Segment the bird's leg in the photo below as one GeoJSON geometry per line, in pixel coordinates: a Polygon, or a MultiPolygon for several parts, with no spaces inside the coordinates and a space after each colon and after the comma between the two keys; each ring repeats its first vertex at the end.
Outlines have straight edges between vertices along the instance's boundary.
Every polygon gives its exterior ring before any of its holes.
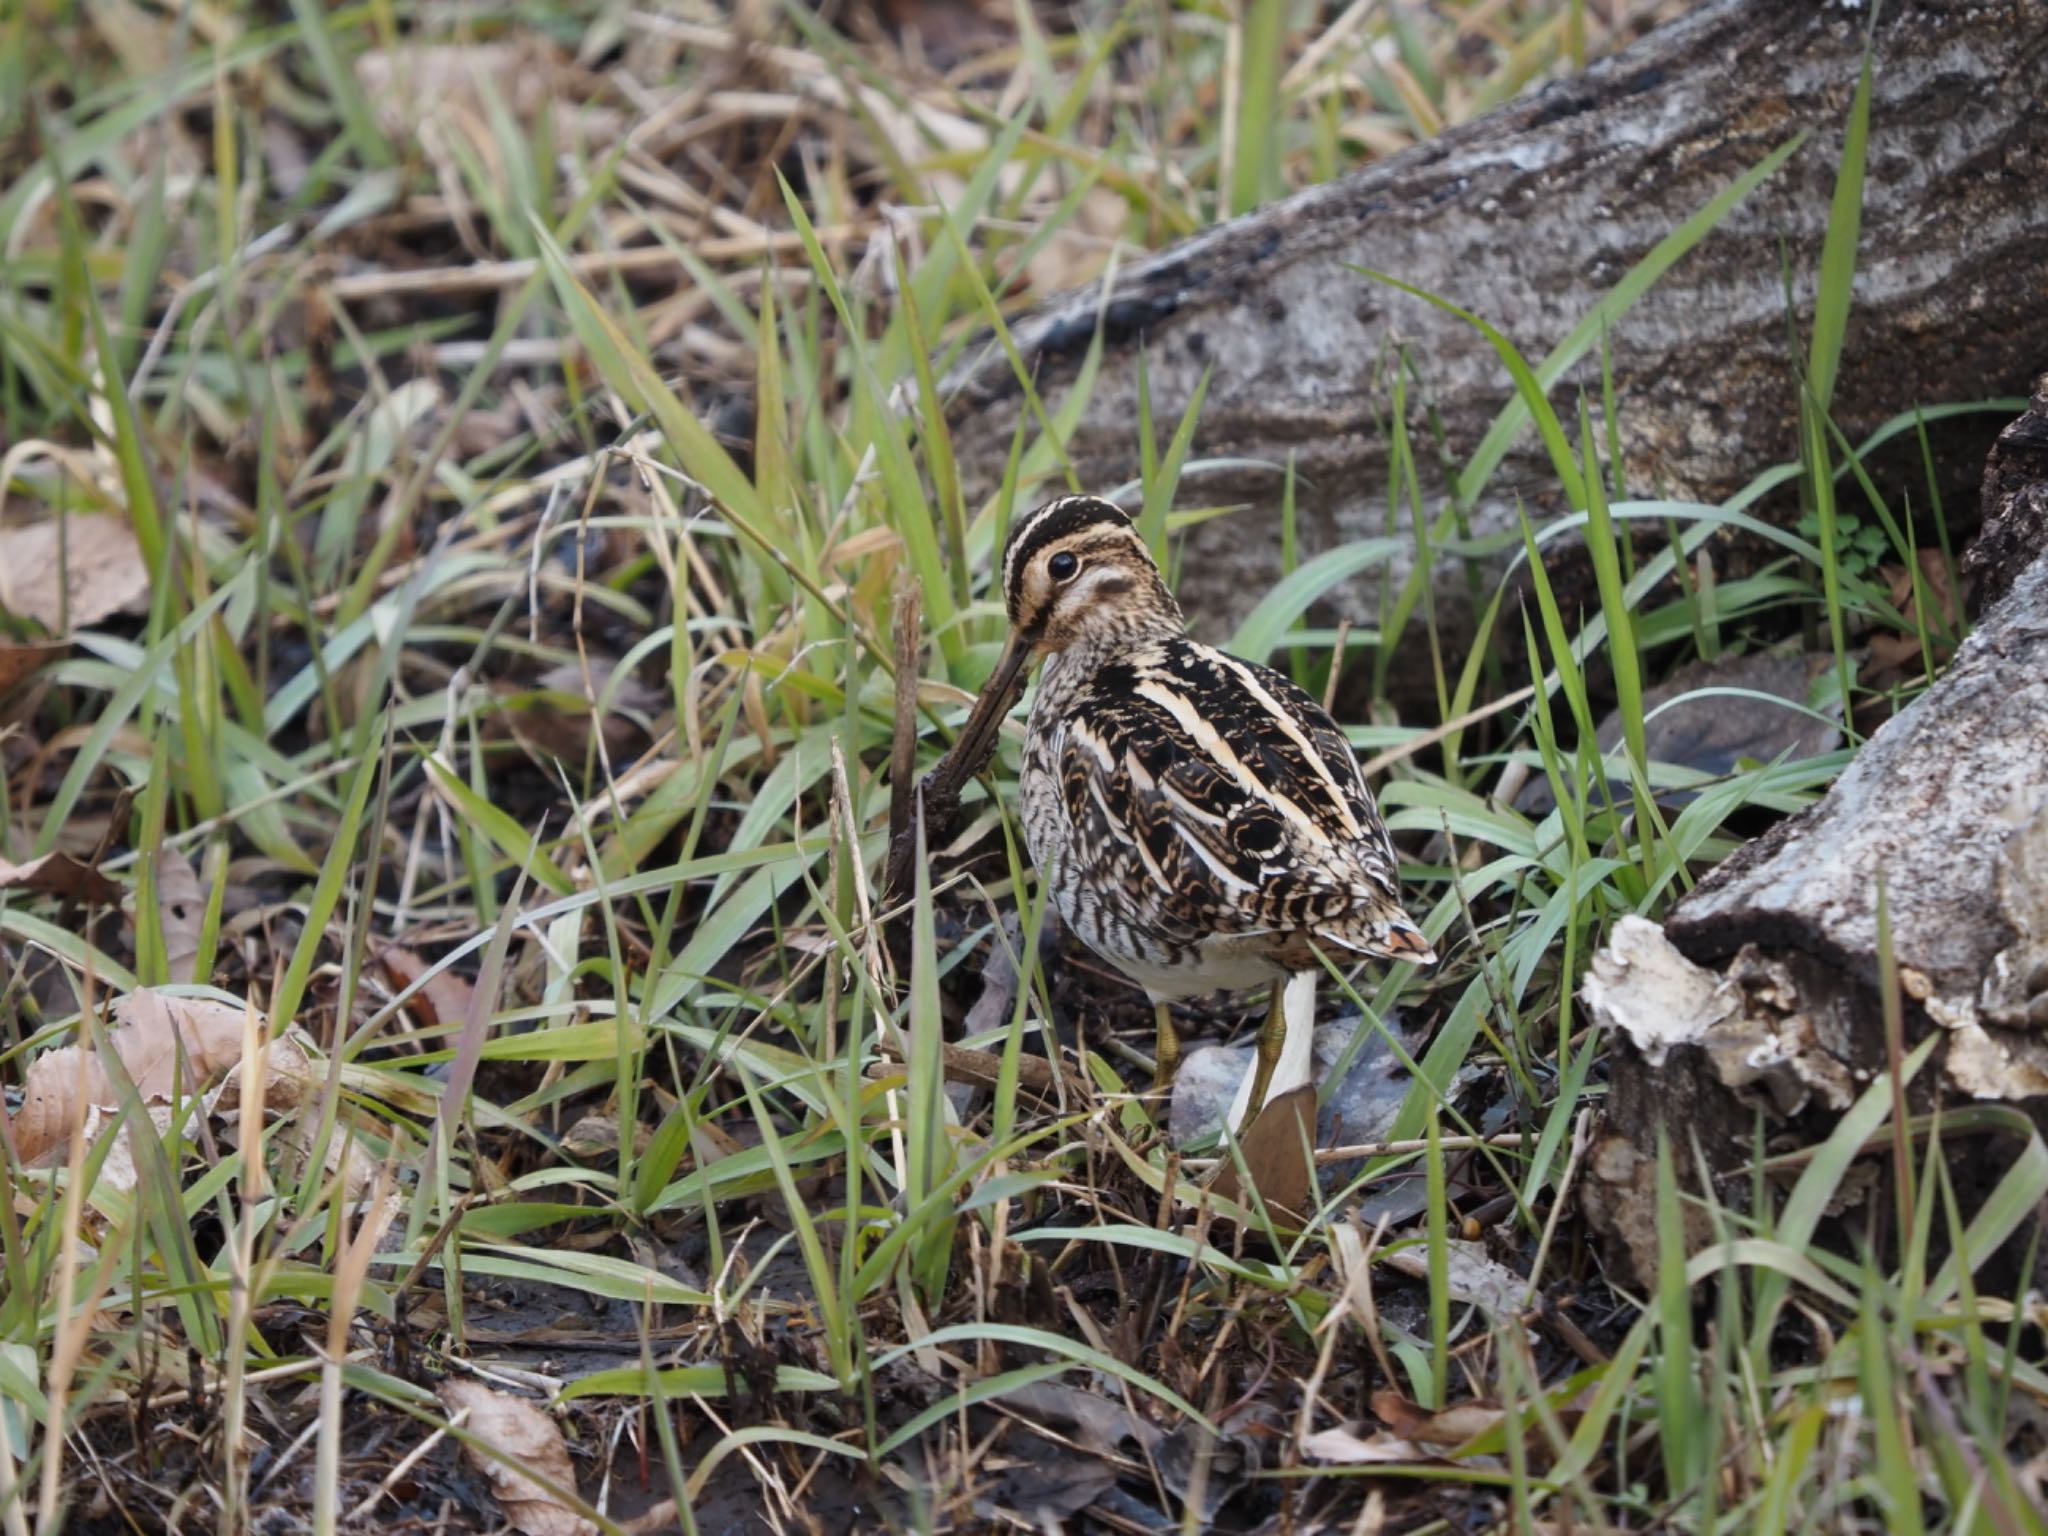
{"type": "Polygon", "coordinates": [[[1276,1066],[1280,1060],[1287,1033],[1287,1022],[1284,1005],[1285,983],[1277,980],[1272,987],[1268,1014],[1256,1037],[1257,1052],[1254,1076],[1242,1123],[1248,1126],[1263,1108],[1276,1066]]]}
{"type": "Polygon", "coordinates": [[[1181,1044],[1167,1002],[1159,1001],[1155,1003],[1155,1092],[1169,1099],[1182,1054],[1181,1044]]]}
{"type": "Polygon", "coordinates": [[[1314,1041],[1315,985],[1320,973],[1303,971],[1275,985],[1267,1018],[1258,1033],[1256,1057],[1251,1070],[1242,1078],[1225,1120],[1230,1129],[1242,1134],[1269,1102],[1314,1082],[1314,1041]]]}

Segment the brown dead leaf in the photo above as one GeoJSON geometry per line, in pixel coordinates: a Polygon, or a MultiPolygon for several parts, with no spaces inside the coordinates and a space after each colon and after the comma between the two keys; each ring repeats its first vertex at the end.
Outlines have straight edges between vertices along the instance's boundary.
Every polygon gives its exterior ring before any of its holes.
{"type": "Polygon", "coordinates": [[[125,888],[90,865],[66,853],[52,853],[17,865],[0,858],[0,890],[24,890],[35,894],[56,896],[66,900],[118,907],[125,895],[125,888]]]}
{"type": "Polygon", "coordinates": [[[1465,1445],[1500,1427],[1504,1415],[1498,1406],[1478,1402],[1460,1403],[1435,1413],[1392,1389],[1380,1388],[1370,1396],[1372,1410],[1396,1436],[1418,1444],[1437,1447],[1456,1447],[1465,1445]]]}
{"type": "MultiPolygon", "coordinates": [[[[130,993],[115,1005],[111,1044],[145,1104],[169,1101],[176,1089],[193,1094],[241,1058],[245,1014],[241,1008],[208,1000],[172,997],[149,988],[130,993]]],[[[120,1107],[120,1093],[92,1045],[73,1045],[44,1053],[30,1067],[24,1084],[22,1105],[12,1122],[17,1151],[26,1164],[61,1157],[74,1127],[84,1125],[88,1135],[97,1134],[99,1117],[120,1107]]]]}
{"type": "Polygon", "coordinates": [[[69,641],[22,643],[0,641],[0,694],[7,693],[48,663],[68,654],[70,647],[69,641]]]}
{"type": "MultiPolygon", "coordinates": [[[[343,1201],[352,1204],[372,1198],[381,1169],[367,1147],[378,1142],[390,1143],[399,1139],[393,1127],[356,1108],[342,1107],[340,1123],[323,1137],[319,1109],[325,1085],[325,1065],[317,1062],[306,1047],[306,1038],[296,1026],[266,1048],[266,1072],[262,1087],[265,1111],[280,1117],[267,1143],[278,1160],[278,1176],[287,1181],[301,1180],[318,1150],[327,1175],[339,1175],[343,1201]]],[[[228,1118],[225,1134],[230,1144],[241,1146],[239,1074],[230,1074],[221,1084],[208,1112],[228,1118]]]]}
{"type": "Polygon", "coordinates": [[[86,627],[146,601],[151,578],[131,527],[123,517],[95,514],[0,529],[0,607],[19,617],[32,619],[54,634],[86,627]],[[62,598],[68,586],[68,609],[62,598]]]}
{"type": "Polygon", "coordinates": [[[678,1528],[677,1505],[672,1497],[658,1502],[631,1519],[620,1522],[620,1529],[628,1536],[663,1536],[678,1528]]]}
{"type": "MultiPolygon", "coordinates": [[[[1918,550],[1920,584],[1935,611],[1933,617],[1936,626],[1955,632],[1961,628],[1967,582],[1962,591],[1958,590],[1948,562],[1937,547],[1918,550]]],[[[1908,568],[1901,565],[1885,567],[1882,573],[1887,579],[1892,601],[1908,621],[1917,624],[1919,619],[1919,594],[1915,589],[1915,582],[1908,568]]]]}
{"type": "Polygon", "coordinates": [[[441,1383],[438,1395],[451,1413],[466,1406],[469,1410],[468,1431],[496,1451],[496,1456],[465,1445],[470,1460],[489,1480],[508,1521],[526,1536],[595,1536],[596,1524],[575,1512],[528,1474],[528,1470],[567,1490],[577,1488],[573,1465],[559,1425],[535,1402],[467,1380],[450,1377],[441,1383]]]}
{"type": "Polygon", "coordinates": [[[1863,676],[1870,679],[1881,679],[1887,684],[1901,679],[1910,673],[1917,673],[1922,654],[1918,636],[1911,634],[1889,632],[1873,637],[1868,646],[1863,676]]]}
{"type": "Polygon", "coordinates": [[[1961,634],[1967,590],[1958,590],[1939,548],[1919,550],[1920,587],[1918,591],[1911,570],[1905,565],[1886,565],[1879,574],[1887,581],[1890,598],[1907,623],[1905,630],[1880,632],[1870,639],[1861,676],[1877,689],[1919,675],[1925,665],[1920,630],[1927,628],[1934,662],[1939,665],[1951,649],[1942,636],[1961,634]],[[1921,599],[1924,592],[1932,616],[1923,618],[1921,599]]]}
{"type": "MultiPolygon", "coordinates": [[[[324,1085],[324,1069],[317,1071],[307,1035],[295,1025],[265,1044],[262,1068],[262,1095],[265,1107],[272,1111],[286,1111],[317,1100],[324,1085]]],[[[228,1073],[214,1090],[207,1107],[210,1114],[228,1115],[240,1110],[240,1073],[228,1073]]]]}
{"type": "Polygon", "coordinates": [[[695,1118],[691,1123],[690,1134],[692,1153],[699,1168],[706,1167],[743,1151],[742,1145],[730,1132],[708,1120],[695,1118]]]}
{"type": "MultiPolygon", "coordinates": [[[[1297,1221],[1305,1219],[1313,1186],[1311,1157],[1316,1143],[1316,1093],[1313,1084],[1303,1084],[1268,1101],[1239,1137],[1245,1166],[1258,1193],[1270,1211],[1297,1221]]],[[[1234,1161],[1224,1161],[1210,1186],[1219,1197],[1247,1204],[1234,1161]]]]}
{"type": "MultiPolygon", "coordinates": [[[[467,979],[449,970],[441,970],[430,977],[407,1002],[422,1027],[431,1028],[443,1024],[459,1024],[469,1016],[473,1007],[474,988],[467,979]]],[[[394,987],[401,991],[411,986],[430,970],[430,963],[416,952],[401,946],[390,945],[379,951],[378,960],[394,987]]]]}
{"type": "Polygon", "coordinates": [[[1121,1400],[1056,1382],[1033,1382],[1005,1391],[996,1401],[1004,1411],[1016,1414],[1030,1424],[1055,1428],[1089,1455],[1103,1458],[1150,1454],[1166,1436],[1162,1430],[1128,1408],[1121,1400]]]}
{"type": "MultiPolygon", "coordinates": [[[[100,1164],[94,1188],[126,1193],[135,1190],[140,1179],[135,1159],[135,1130],[115,1137],[100,1164]]],[[[166,1102],[147,1105],[147,1116],[151,1133],[160,1141],[169,1133],[174,1113],[173,1106],[166,1102]]],[[[103,1133],[107,1112],[97,1106],[88,1108],[88,1142],[95,1144],[103,1133]]]]}
{"type": "MultiPolygon", "coordinates": [[[[567,1154],[582,1161],[592,1161],[615,1156],[619,1145],[619,1123],[616,1114],[591,1113],[579,1118],[562,1136],[562,1148],[567,1154]]],[[[636,1155],[644,1153],[652,1141],[653,1130],[643,1123],[636,1123],[634,1137],[636,1155]]]]}
{"type": "Polygon", "coordinates": [[[614,662],[596,657],[587,669],[574,663],[549,669],[528,685],[501,685],[496,688],[500,709],[486,721],[486,736],[494,740],[510,734],[534,752],[579,764],[589,751],[594,730],[601,735],[608,761],[621,766],[639,757],[653,739],[647,724],[668,705],[667,696],[630,676],[614,677],[614,662]]]}

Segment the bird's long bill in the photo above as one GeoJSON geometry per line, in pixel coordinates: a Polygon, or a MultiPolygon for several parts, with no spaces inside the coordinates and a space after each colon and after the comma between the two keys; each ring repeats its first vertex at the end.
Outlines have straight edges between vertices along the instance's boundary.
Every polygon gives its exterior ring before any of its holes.
{"type": "Polygon", "coordinates": [[[938,770],[957,786],[979,774],[995,753],[1000,728],[1021,693],[1034,644],[1013,632],[959,737],[938,770]]]}

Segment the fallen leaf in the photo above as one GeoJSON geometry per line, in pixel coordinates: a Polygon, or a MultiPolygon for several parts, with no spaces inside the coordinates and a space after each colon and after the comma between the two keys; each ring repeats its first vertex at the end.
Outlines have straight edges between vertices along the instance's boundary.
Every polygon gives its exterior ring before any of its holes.
{"type": "Polygon", "coordinates": [[[1878,690],[1920,674],[1926,663],[1921,631],[1928,630],[1928,649],[1937,668],[1953,650],[1949,638],[1961,635],[1968,583],[1960,593],[1951,579],[1951,567],[1937,547],[1918,551],[1920,580],[1917,586],[1910,568],[1902,564],[1888,564],[1877,573],[1887,582],[1890,598],[1904,621],[1904,629],[1881,631],[1870,638],[1857,680],[1868,690],[1878,690]],[[1933,613],[1923,613],[1923,592],[1933,613]]]}
{"type": "MultiPolygon", "coordinates": [[[[1316,1142],[1316,1092],[1313,1083],[1299,1086],[1268,1101],[1239,1138],[1245,1167],[1251,1176],[1251,1182],[1271,1213],[1304,1221],[1313,1187],[1311,1155],[1316,1142]]],[[[1225,1160],[1219,1168],[1211,1187],[1217,1196],[1248,1205],[1235,1161],[1225,1160]]]]}
{"type": "Polygon", "coordinates": [[[572,763],[580,763],[589,750],[594,727],[601,735],[608,761],[621,766],[638,758],[653,739],[647,724],[669,704],[668,696],[628,675],[615,676],[615,662],[595,657],[588,667],[572,664],[549,669],[528,685],[503,684],[495,687],[500,709],[486,721],[486,737],[512,735],[534,751],[572,763]]]}
{"type": "Polygon", "coordinates": [[[1132,1411],[1120,1400],[1056,1382],[1031,1382],[1002,1393],[997,1402],[1034,1424],[1056,1428],[1089,1454],[1100,1457],[1149,1455],[1164,1436],[1159,1428],[1132,1411]]]}
{"type": "MultiPolygon", "coordinates": [[[[41,1057],[29,1075],[17,1136],[24,1142],[48,1142],[53,1119],[56,1139],[36,1154],[45,1166],[63,1160],[73,1126],[82,1127],[87,1144],[96,1144],[118,1106],[118,1096],[92,1051],[72,1047],[41,1057]],[[82,1065],[89,1087],[81,1109],[78,1092],[82,1065]],[[52,1088],[62,1099],[52,1103],[52,1088]]],[[[316,1074],[305,1036],[295,1027],[265,1045],[258,1075],[266,1111],[287,1112],[318,1103],[324,1079],[316,1074]]],[[[348,1161],[345,1198],[358,1199],[378,1171],[356,1135],[341,1134],[328,1137],[326,1165],[331,1173],[348,1161]]],[[[202,1101],[207,1118],[225,1120],[225,1142],[238,1148],[242,1142],[240,1107],[242,1073],[227,1069],[202,1101]]],[[[95,1186],[125,1191],[136,1187],[133,1133],[117,1137],[106,1151],[95,1186]]],[[[318,1115],[290,1117],[270,1146],[296,1155],[301,1170],[309,1156],[306,1147],[318,1132],[318,1115]]],[[[166,1087],[160,1096],[145,1095],[145,1112],[157,1138],[167,1135],[175,1112],[166,1087]]],[[[152,1064],[131,1035],[115,1030],[117,1053],[132,1047],[159,1087],[170,1080],[176,1064],[167,1058],[152,1064]]],[[[225,1019],[207,1019],[199,1035],[225,1034],[225,1019]]],[[[219,1041],[204,1042],[212,1059],[202,1065],[218,1070],[219,1041]]],[[[379,1138],[390,1138],[389,1128],[377,1127],[379,1138]]],[[[241,1010],[226,1008],[239,1022],[241,1010]]]]}
{"type": "Polygon", "coordinates": [[[1304,1453],[1317,1460],[1347,1464],[1399,1464],[1440,1463],[1446,1460],[1438,1451],[1389,1433],[1377,1432],[1365,1438],[1346,1428],[1333,1428],[1308,1436],[1301,1445],[1304,1453]]]}
{"type": "Polygon", "coordinates": [[[675,1498],[667,1498],[654,1504],[637,1516],[620,1522],[620,1529],[628,1536],[664,1536],[678,1528],[677,1506],[675,1498]]]}
{"type": "Polygon", "coordinates": [[[442,1402],[452,1412],[465,1407],[469,1409],[468,1431],[498,1453],[493,1455],[465,1444],[465,1453],[491,1484],[508,1521],[526,1536],[595,1536],[596,1524],[576,1512],[527,1473],[534,1473],[565,1489],[576,1489],[576,1477],[567,1446],[557,1423],[533,1401],[474,1382],[450,1377],[437,1388],[442,1402]]]}
{"type": "MultiPolygon", "coordinates": [[[[473,1008],[473,986],[467,979],[449,970],[444,969],[432,974],[408,1001],[408,1005],[423,1027],[430,1028],[443,1024],[458,1024],[468,1018],[473,1008]]],[[[412,950],[396,945],[389,945],[380,950],[377,958],[395,988],[402,991],[419,981],[430,969],[429,962],[412,950]]]]}
{"type": "Polygon", "coordinates": [[[1166,1491],[1184,1508],[1192,1511],[1197,1529],[1217,1530],[1221,1508],[1263,1471],[1271,1454],[1288,1438],[1279,1410],[1272,1402],[1252,1401],[1218,1417],[1216,1434],[1194,1421],[1184,1420],[1161,1440],[1149,1457],[1166,1491]]]}
{"type": "Polygon", "coordinates": [[[166,849],[157,855],[156,890],[168,979],[175,984],[187,984],[199,980],[195,973],[208,899],[193,864],[180,853],[166,849]]]}
{"type": "MultiPolygon", "coordinates": [[[[116,1136],[108,1147],[100,1163],[94,1189],[125,1193],[133,1191],[139,1184],[140,1178],[135,1159],[135,1130],[131,1128],[130,1133],[116,1136]]],[[[160,1142],[169,1132],[174,1111],[171,1104],[158,1103],[147,1106],[147,1118],[153,1135],[160,1142]]],[[[96,1143],[105,1130],[109,1112],[98,1106],[89,1106],[86,1119],[88,1145],[96,1143]]]]}
{"type": "Polygon", "coordinates": [[[1465,1445],[1498,1428],[1504,1419],[1500,1406],[1476,1402],[1456,1404],[1440,1411],[1432,1411],[1389,1388],[1381,1388],[1370,1395],[1371,1408],[1395,1436],[1422,1445],[1451,1448],[1465,1445]]]}
{"type": "Polygon", "coordinates": [[[708,1120],[697,1119],[692,1122],[690,1129],[691,1150],[698,1168],[707,1167],[744,1150],[741,1142],[725,1129],[708,1120]]]}
{"type": "MultiPolygon", "coordinates": [[[[613,1156],[617,1153],[619,1142],[619,1123],[615,1114],[590,1113],[582,1117],[562,1135],[562,1148],[567,1154],[580,1160],[589,1161],[613,1156]]],[[[644,1153],[652,1141],[653,1131],[646,1124],[636,1124],[634,1138],[636,1155],[644,1153]]]]}
{"type": "Polygon", "coordinates": [[[125,896],[124,887],[85,862],[65,853],[52,853],[18,865],[0,858],[0,890],[13,889],[93,904],[118,906],[125,896]]]}
{"type": "MultiPolygon", "coordinates": [[[[244,1009],[208,1000],[168,996],[152,989],[140,989],[116,1003],[110,1043],[145,1104],[170,1101],[175,1091],[193,1094],[242,1057],[244,1009]]],[[[17,1152],[26,1164],[62,1156],[74,1126],[85,1125],[88,1136],[98,1134],[98,1116],[119,1108],[121,1094],[93,1046],[72,1045],[43,1053],[30,1067],[24,1081],[22,1104],[12,1123],[17,1152]]]]}
{"type": "MultiPolygon", "coordinates": [[[[283,1117],[270,1133],[269,1146],[278,1159],[278,1176],[286,1182],[301,1180],[318,1146],[326,1174],[339,1174],[343,1200],[351,1204],[370,1197],[378,1180],[380,1166],[368,1149],[370,1144],[391,1142],[397,1138],[393,1128],[360,1110],[343,1106],[338,1124],[322,1137],[319,1108],[325,1084],[297,1026],[267,1046],[263,1094],[265,1110],[283,1117]]],[[[238,1074],[231,1074],[220,1084],[208,1113],[230,1117],[225,1133],[230,1144],[241,1146],[238,1074]]]]}
{"type": "Polygon", "coordinates": [[[973,1499],[974,1512],[991,1528],[1061,1529],[1115,1486],[1121,1474],[1118,1465],[1075,1454],[1064,1447],[1033,1439],[1014,1441],[992,1477],[983,1480],[973,1499]]]}
{"type": "Polygon", "coordinates": [[[50,662],[68,654],[71,646],[67,640],[29,643],[0,642],[0,694],[5,694],[50,662]]]}
{"type": "Polygon", "coordinates": [[[970,1009],[962,1027],[965,1034],[971,1037],[1004,1027],[1012,1014],[1019,988],[1019,979],[1013,957],[1023,950],[1021,925],[1013,914],[1003,917],[1001,930],[991,943],[981,973],[981,993],[970,1009]]]}
{"type": "MultiPolygon", "coordinates": [[[[1446,1243],[1446,1279],[1452,1299],[1476,1306],[1494,1318],[1520,1315],[1528,1289],[1528,1280],[1486,1256],[1480,1244],[1453,1238],[1446,1243]]],[[[1426,1246],[1418,1244],[1390,1251],[1384,1258],[1389,1267],[1412,1278],[1429,1279],[1429,1261],[1426,1246]]]]}
{"type": "MultiPolygon", "coordinates": [[[[1355,1015],[1344,1015],[1316,1026],[1312,1039],[1313,1076],[1322,1088],[1322,1108],[1318,1115],[1318,1146],[1374,1141],[1390,1133],[1413,1085],[1401,1065],[1402,1055],[1396,1044],[1403,1032],[1397,1015],[1388,1015],[1384,1031],[1355,1015]],[[1350,1063],[1340,1078],[1337,1073],[1339,1063],[1350,1063]]],[[[1218,1133],[1235,1094],[1252,1067],[1256,1046],[1248,1041],[1238,1045],[1203,1045],[1189,1050],[1174,1080],[1169,1127],[1170,1141],[1183,1147],[1218,1133]]]]}
{"type": "Polygon", "coordinates": [[[1934,623],[1954,633],[1961,628],[1968,583],[1960,593],[1951,578],[1951,566],[1938,547],[1918,550],[1920,572],[1919,591],[1910,572],[1904,565],[1887,565],[1881,573],[1887,579],[1891,600],[1908,622],[1917,625],[1920,619],[1919,597],[1922,590],[1932,601],[1934,623]]]}
{"type": "Polygon", "coordinates": [[[0,607],[17,616],[32,619],[55,635],[86,627],[145,602],[150,588],[150,575],[128,521],[115,515],[90,514],[0,529],[0,607]]]}

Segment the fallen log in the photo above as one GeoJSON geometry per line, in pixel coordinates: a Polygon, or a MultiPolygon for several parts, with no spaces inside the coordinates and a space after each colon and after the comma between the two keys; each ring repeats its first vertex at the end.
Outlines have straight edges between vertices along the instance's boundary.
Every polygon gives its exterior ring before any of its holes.
{"type": "Polygon", "coordinates": [[[1758,1127],[1806,1147],[1892,1064],[1882,999],[1887,964],[1898,982],[1902,1049],[1936,1034],[1936,1052],[1914,1086],[1913,1108],[2006,1102],[2048,1121],[2048,376],[2042,377],[2028,413],[2001,434],[1983,478],[1983,531],[1966,560],[1987,595],[1976,626],[1939,682],[1879,730],[1820,802],[1737,851],[1673,908],[1662,926],[1632,920],[1594,960],[1584,993],[1593,1015],[1619,1037],[1604,1119],[1591,1151],[1581,1198],[1589,1216],[1613,1237],[1639,1280],[1655,1271],[1654,1162],[1659,1134],[1698,1150],[1712,1173],[1746,1166],[1758,1127]]]}
{"type": "MultiPolygon", "coordinates": [[[[1212,632],[1240,617],[1279,574],[1280,474],[1246,464],[1295,462],[1305,548],[1412,529],[1408,512],[1389,508],[1388,368],[1404,355],[1419,382],[1407,399],[1428,497],[1447,490],[1432,443],[1440,429],[1448,461],[1463,465],[1512,392],[1491,345],[1467,323],[1350,269],[1378,269],[1459,303],[1502,329],[1531,360],[1543,357],[1653,247],[1752,167],[1805,131],[1807,143],[1609,329],[1619,437],[1630,486],[1713,502],[1796,453],[1799,383],[1788,339],[1785,274],[1805,334],[1849,107],[1863,62],[1869,11],[1830,0],[1710,0],[1617,56],[1436,140],[1196,237],[1017,320],[1012,333],[1050,406],[1071,386],[1100,320],[1107,350],[1070,452],[1085,485],[1108,488],[1135,475],[1141,356],[1156,420],[1171,422],[1212,368],[1195,454],[1239,462],[1189,481],[1181,500],[1255,508],[1190,530],[1179,595],[1212,632]]],[[[1910,0],[1883,6],[1873,39],[1876,64],[1858,278],[1833,413],[1852,440],[1903,410],[2021,392],[2048,346],[2048,197],[2048,0],[1910,0]]],[[[1012,365],[993,348],[954,378],[953,437],[971,483],[985,491],[999,484],[1022,399],[1012,365]]],[[[1520,505],[1554,508],[1558,480],[1534,435],[1525,432],[1469,507],[1474,541],[1512,532],[1520,505]]],[[[1437,562],[1436,617],[1451,637],[1470,628],[1473,595],[1460,561],[1437,562]]],[[[1949,425],[1964,510],[1996,421],[1972,416],[1949,425]]],[[[1337,606],[1359,623],[1373,619],[1377,577],[1343,588],[1337,606]]],[[[1601,399],[1597,347],[1562,387],[1601,399]]]]}

